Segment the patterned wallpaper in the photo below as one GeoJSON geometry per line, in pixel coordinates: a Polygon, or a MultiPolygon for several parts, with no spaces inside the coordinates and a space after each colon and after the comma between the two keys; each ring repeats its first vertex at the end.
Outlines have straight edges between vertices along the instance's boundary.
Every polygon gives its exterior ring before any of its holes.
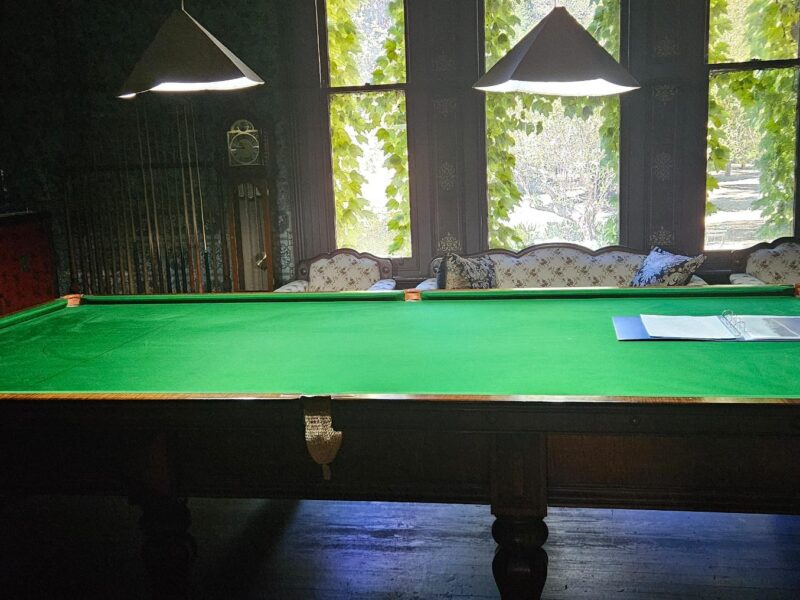
{"type": "MultiPolygon", "coordinates": [[[[16,49],[8,68],[4,67],[5,81],[16,93],[3,96],[3,135],[0,141],[0,169],[3,173],[0,189],[0,213],[27,210],[50,212],[62,294],[71,288],[64,202],[70,193],[75,194],[75,173],[113,168],[128,133],[123,124],[135,123],[137,109],[143,106],[141,98],[126,103],[113,96],[162,22],[178,4],[162,0],[145,0],[135,3],[112,3],[101,0],[76,0],[68,9],[42,0],[14,4],[0,28],[0,34],[16,49]],[[14,23],[36,21],[36,28],[17,28],[14,23]]],[[[288,194],[287,167],[288,143],[284,121],[286,101],[284,94],[285,61],[280,58],[283,31],[280,0],[240,0],[233,11],[231,3],[221,0],[193,0],[186,9],[264,79],[267,84],[241,95],[211,94],[192,98],[199,115],[198,158],[224,165],[225,139],[218,134],[226,129],[224,122],[241,111],[272,127],[273,251],[277,284],[293,278],[295,259],[292,248],[292,217],[288,194]]],[[[150,108],[152,145],[169,144],[172,133],[157,133],[174,122],[174,109],[142,97],[150,108]]],[[[212,269],[221,270],[221,253],[214,251],[212,269]]],[[[220,181],[209,181],[209,194],[221,188],[220,181]]]]}

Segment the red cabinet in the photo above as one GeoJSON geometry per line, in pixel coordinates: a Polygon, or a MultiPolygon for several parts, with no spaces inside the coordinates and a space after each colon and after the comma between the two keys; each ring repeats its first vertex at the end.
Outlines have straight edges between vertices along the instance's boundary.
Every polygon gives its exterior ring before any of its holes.
{"type": "Polygon", "coordinates": [[[49,217],[41,213],[14,213],[12,214],[0,214],[0,314],[14,312],[52,299],[57,296],[57,290],[54,253],[51,239],[49,217]]]}

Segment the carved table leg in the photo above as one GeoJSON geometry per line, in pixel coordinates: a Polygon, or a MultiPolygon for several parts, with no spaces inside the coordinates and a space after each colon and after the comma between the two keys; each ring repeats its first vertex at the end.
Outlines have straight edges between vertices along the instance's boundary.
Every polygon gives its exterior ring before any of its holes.
{"type": "Polygon", "coordinates": [[[498,517],[492,526],[492,534],[498,546],[492,566],[494,577],[503,600],[523,600],[540,599],[547,576],[548,557],[546,552],[542,547],[548,536],[548,528],[543,520],[535,518],[530,519],[498,517]]]}
{"type": "Polygon", "coordinates": [[[151,581],[154,600],[187,600],[190,596],[189,576],[197,553],[196,542],[188,531],[191,521],[189,510],[184,499],[164,497],[148,499],[142,502],[143,513],[139,523],[145,537],[142,549],[142,556],[151,581]]]}
{"type": "Polygon", "coordinates": [[[496,518],[492,528],[492,535],[499,545],[493,562],[493,574],[503,600],[528,600],[540,598],[547,575],[548,556],[542,547],[548,536],[548,529],[544,521],[547,511],[546,440],[544,435],[536,433],[521,434],[504,434],[495,436],[492,470],[492,511],[496,518]]]}

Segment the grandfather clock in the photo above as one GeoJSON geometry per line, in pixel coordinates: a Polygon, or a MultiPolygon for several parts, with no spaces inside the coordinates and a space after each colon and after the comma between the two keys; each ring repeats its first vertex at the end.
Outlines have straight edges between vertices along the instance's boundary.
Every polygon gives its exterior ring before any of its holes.
{"type": "Polygon", "coordinates": [[[228,232],[231,248],[231,282],[233,291],[272,291],[274,283],[270,210],[269,146],[267,135],[247,119],[239,119],[232,123],[227,133],[227,148],[228,232]]]}

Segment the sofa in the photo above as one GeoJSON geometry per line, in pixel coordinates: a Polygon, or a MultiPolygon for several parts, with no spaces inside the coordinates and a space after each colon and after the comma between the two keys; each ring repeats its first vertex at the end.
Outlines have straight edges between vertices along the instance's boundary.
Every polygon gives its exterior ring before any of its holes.
{"type": "MultiPolygon", "coordinates": [[[[610,246],[594,251],[579,245],[564,243],[547,243],[530,246],[517,252],[500,249],[494,249],[464,256],[471,257],[489,256],[494,262],[498,288],[581,287],[629,287],[632,280],[648,253],[620,246],[610,246]]],[[[417,286],[421,290],[437,290],[437,276],[442,256],[433,259],[430,265],[430,277],[417,286]]],[[[702,279],[695,275],[690,279],[689,286],[703,286],[708,284],[702,279]]]]}
{"type": "Polygon", "coordinates": [[[368,253],[361,253],[351,249],[338,249],[330,253],[322,254],[298,263],[296,279],[274,290],[276,292],[290,293],[305,292],[332,292],[358,290],[377,291],[394,290],[396,283],[392,276],[392,265],[389,259],[377,257],[368,253]]]}
{"type": "Polygon", "coordinates": [[[730,283],[736,285],[800,284],[800,243],[794,238],[784,237],[772,242],[759,244],[750,248],[734,252],[734,271],[730,276],[730,283]]]}

